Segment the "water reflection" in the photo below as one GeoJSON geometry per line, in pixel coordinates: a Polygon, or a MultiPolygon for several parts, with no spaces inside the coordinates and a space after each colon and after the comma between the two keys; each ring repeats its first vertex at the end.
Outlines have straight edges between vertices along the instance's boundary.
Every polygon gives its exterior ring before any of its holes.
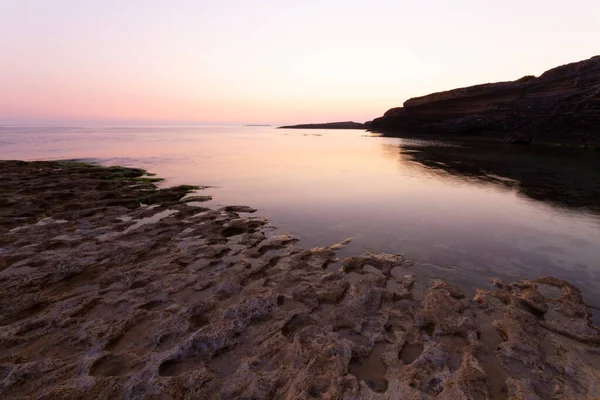
{"type": "Polygon", "coordinates": [[[458,145],[450,145],[408,141],[399,146],[385,145],[384,154],[389,155],[393,152],[405,163],[410,162],[425,169],[422,173],[444,176],[467,181],[471,184],[488,184],[516,191],[519,195],[557,207],[600,214],[600,153],[570,149],[547,147],[525,147],[510,145],[476,145],[465,143],[458,145]]]}
{"type": "Polygon", "coordinates": [[[258,215],[267,217],[280,231],[301,237],[301,246],[309,247],[335,243],[349,237],[354,239],[340,255],[354,255],[365,251],[399,253],[416,262],[413,272],[424,279],[439,277],[470,290],[476,287],[489,287],[492,276],[511,281],[548,275],[568,280],[579,287],[591,303],[600,304],[600,267],[597,262],[600,248],[599,154],[550,149],[471,145],[463,143],[459,146],[394,138],[364,136],[360,131],[314,131],[310,134],[257,127],[70,128],[65,130],[50,128],[4,129],[0,128],[0,158],[37,159],[82,158],[108,165],[120,165],[146,168],[166,179],[164,185],[193,184],[213,186],[202,195],[212,195],[214,200],[203,204],[215,208],[232,204],[244,204],[258,209],[258,215]]]}
{"type": "Polygon", "coordinates": [[[422,262],[416,268],[430,276],[438,276],[464,287],[483,287],[493,276],[509,281],[551,275],[565,279],[577,285],[584,293],[584,297],[593,304],[600,304],[600,273],[597,262],[600,247],[600,154],[567,149],[543,148],[532,148],[464,143],[445,143],[399,139],[395,141],[381,141],[380,153],[383,157],[395,160],[400,175],[415,177],[431,191],[432,200],[428,203],[423,196],[419,202],[420,209],[431,209],[431,218],[418,222],[409,221],[413,213],[404,206],[402,223],[410,225],[410,236],[413,241],[396,240],[403,252],[422,262]]]}

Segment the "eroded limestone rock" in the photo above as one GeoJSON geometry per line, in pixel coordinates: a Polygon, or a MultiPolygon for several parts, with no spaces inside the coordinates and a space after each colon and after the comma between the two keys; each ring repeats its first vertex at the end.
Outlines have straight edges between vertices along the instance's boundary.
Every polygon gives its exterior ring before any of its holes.
{"type": "Polygon", "coordinates": [[[369,254],[340,260],[335,253],[346,242],[306,250],[296,246],[298,239],[288,235],[273,236],[265,232],[266,219],[240,216],[236,211],[201,209],[173,199],[153,207],[98,204],[103,197],[137,199],[149,189],[143,181],[136,190],[127,179],[105,180],[97,167],[65,167],[55,163],[0,163],[3,224],[0,230],[0,393],[2,398],[103,398],[176,399],[193,398],[312,399],[595,399],[600,391],[600,331],[590,323],[590,312],[576,287],[553,277],[510,283],[495,280],[496,290],[478,290],[474,300],[465,299],[461,289],[439,280],[432,281],[422,298],[413,295],[415,279],[412,274],[391,275],[394,268],[411,269],[411,262],[399,255],[369,254]],[[75,186],[79,205],[63,200],[75,186]],[[149,223],[130,229],[147,217],[149,223]],[[328,268],[339,262],[340,269],[328,268]]]}

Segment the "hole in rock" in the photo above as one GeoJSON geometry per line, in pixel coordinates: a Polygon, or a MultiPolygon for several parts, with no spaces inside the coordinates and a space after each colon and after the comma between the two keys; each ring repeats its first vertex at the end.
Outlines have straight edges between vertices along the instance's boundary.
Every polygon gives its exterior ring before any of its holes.
{"type": "Polygon", "coordinates": [[[294,333],[311,324],[308,317],[304,315],[295,315],[282,327],[281,331],[284,336],[289,339],[293,339],[294,333]]]}
{"type": "Polygon", "coordinates": [[[364,381],[371,390],[381,393],[387,391],[388,383],[384,377],[387,371],[387,368],[382,359],[382,355],[385,350],[385,343],[376,343],[373,347],[370,353],[361,361],[354,361],[350,363],[349,373],[353,375],[358,379],[364,381]]]}
{"type": "Polygon", "coordinates": [[[401,351],[399,355],[399,359],[405,364],[410,364],[418,358],[421,354],[423,350],[423,346],[418,343],[409,343],[404,346],[401,351]]]}
{"type": "Polygon", "coordinates": [[[477,315],[477,319],[479,327],[477,334],[477,338],[487,349],[492,350],[496,349],[498,345],[504,341],[500,331],[494,326],[494,321],[503,319],[503,312],[494,312],[496,313],[487,314],[483,313],[477,315]]]}
{"type": "Polygon", "coordinates": [[[281,256],[277,255],[275,256],[273,256],[269,261],[269,266],[272,267],[276,266],[280,260],[281,258],[281,256]]]}
{"type": "Polygon", "coordinates": [[[159,376],[176,376],[180,375],[185,372],[197,367],[201,361],[193,358],[189,358],[181,361],[177,360],[167,360],[162,363],[159,367],[159,376]]]}
{"type": "Polygon", "coordinates": [[[508,398],[505,380],[509,378],[509,374],[502,365],[501,361],[491,352],[487,352],[485,353],[478,353],[477,358],[480,364],[485,371],[487,376],[487,383],[491,399],[505,400],[508,398]]]}
{"type": "Polygon", "coordinates": [[[537,287],[537,291],[545,297],[549,299],[559,299],[562,295],[562,291],[560,288],[553,286],[545,284],[538,284],[537,287]]]}
{"type": "Polygon", "coordinates": [[[159,366],[159,375],[162,376],[175,376],[179,374],[180,368],[181,363],[177,361],[173,360],[168,360],[164,362],[159,366]]]}
{"type": "Polygon", "coordinates": [[[134,289],[141,288],[147,285],[149,283],[142,281],[134,281],[130,287],[130,289],[134,289]]]}
{"type": "Polygon", "coordinates": [[[195,314],[197,315],[194,315],[189,318],[190,330],[197,330],[204,326],[208,325],[209,324],[209,320],[204,315],[200,314],[195,314]]]}
{"type": "Polygon", "coordinates": [[[160,337],[156,346],[159,350],[163,350],[171,346],[176,338],[175,335],[171,334],[165,334],[160,337]]]}
{"type": "Polygon", "coordinates": [[[330,260],[328,261],[322,265],[323,269],[325,269],[329,272],[335,272],[340,270],[342,266],[342,263],[338,261],[331,262],[333,261],[330,260]]]}
{"type": "Polygon", "coordinates": [[[545,312],[539,310],[535,308],[524,302],[521,302],[521,304],[522,308],[531,314],[535,316],[536,319],[540,321],[545,320],[545,312]]]}
{"type": "Polygon", "coordinates": [[[421,328],[432,338],[435,331],[435,325],[432,323],[428,323],[421,328]]]}
{"type": "Polygon", "coordinates": [[[128,369],[125,363],[118,357],[109,355],[100,359],[95,362],[90,369],[90,376],[121,376],[127,373],[128,369]]]}

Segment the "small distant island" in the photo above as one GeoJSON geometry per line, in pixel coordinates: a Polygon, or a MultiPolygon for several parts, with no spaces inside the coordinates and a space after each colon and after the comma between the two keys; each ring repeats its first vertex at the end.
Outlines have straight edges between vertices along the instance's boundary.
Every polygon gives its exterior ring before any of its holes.
{"type": "Polygon", "coordinates": [[[278,129],[368,129],[368,123],[361,123],[350,121],[346,121],[344,122],[316,123],[314,124],[305,124],[282,126],[278,127],[278,129]]]}

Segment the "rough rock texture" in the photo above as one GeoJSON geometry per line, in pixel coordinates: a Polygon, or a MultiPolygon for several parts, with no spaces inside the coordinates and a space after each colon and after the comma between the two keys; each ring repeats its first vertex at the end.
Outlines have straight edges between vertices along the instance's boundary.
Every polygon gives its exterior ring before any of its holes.
{"type": "MultiPolygon", "coordinates": [[[[347,242],[305,250],[296,246],[297,239],[289,235],[266,235],[267,221],[259,217],[241,217],[237,211],[212,210],[173,200],[150,206],[134,206],[131,201],[109,205],[108,200],[145,198],[154,188],[128,179],[102,179],[99,167],[53,163],[0,162],[0,197],[3,222],[0,231],[0,398],[78,399],[85,398],[182,399],[186,398],[257,399],[595,399],[600,393],[600,331],[589,321],[590,313],[576,287],[552,277],[509,284],[496,280],[497,291],[478,291],[473,301],[465,299],[461,289],[435,279],[423,296],[415,291],[411,262],[398,254],[365,254],[340,260],[335,253],[347,242]],[[75,193],[72,200],[61,193],[75,193]]],[[[178,197],[181,189],[168,191],[178,197]]]]}
{"type": "Polygon", "coordinates": [[[527,143],[533,140],[543,142],[556,142],[583,145],[600,145],[600,55],[590,59],[565,65],[549,70],[539,77],[527,76],[513,82],[489,83],[432,94],[407,100],[402,107],[390,109],[381,117],[372,121],[372,131],[405,134],[439,134],[447,137],[458,136],[471,136],[500,139],[516,143],[527,143]]]}
{"type": "Polygon", "coordinates": [[[278,128],[285,129],[367,129],[367,124],[359,123],[357,122],[348,121],[344,122],[332,122],[326,123],[306,124],[282,126],[278,128]]]}

